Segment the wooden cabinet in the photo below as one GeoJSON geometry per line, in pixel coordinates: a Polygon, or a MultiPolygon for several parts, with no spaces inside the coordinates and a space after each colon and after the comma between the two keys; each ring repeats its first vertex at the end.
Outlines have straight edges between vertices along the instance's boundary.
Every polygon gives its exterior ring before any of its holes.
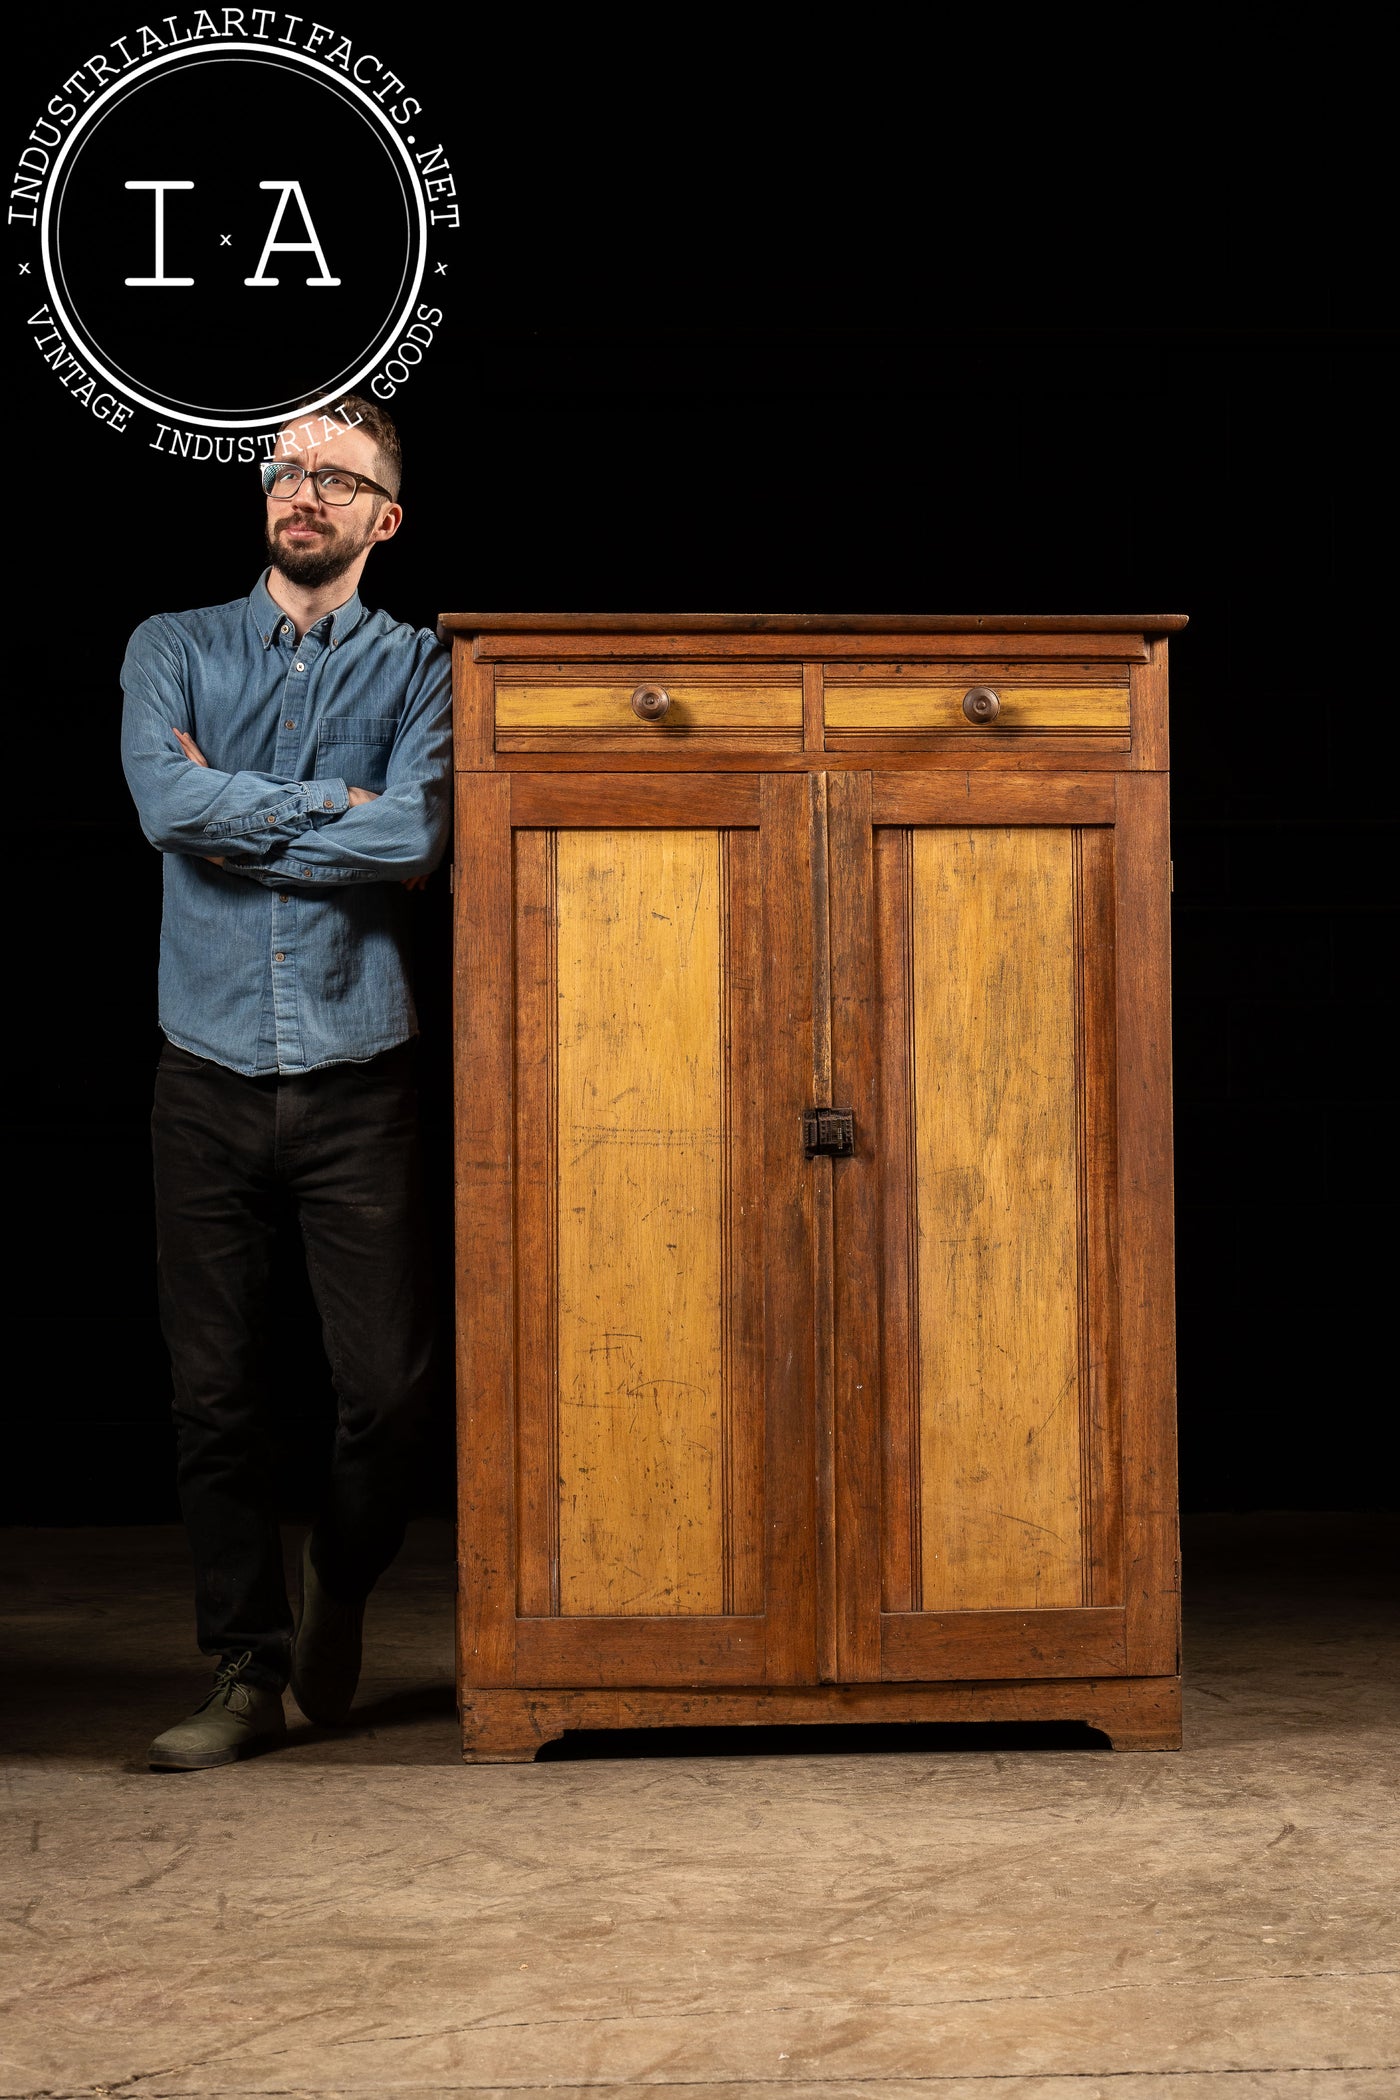
{"type": "Polygon", "coordinates": [[[453,639],[457,753],[456,952],[461,1704],[469,1759],[521,1759],[564,1728],[829,1719],[1087,1719],[1125,1748],[1180,1742],[1170,1206],[1166,638],[1180,618],[1083,620],[514,616],[446,615],[453,639]]]}

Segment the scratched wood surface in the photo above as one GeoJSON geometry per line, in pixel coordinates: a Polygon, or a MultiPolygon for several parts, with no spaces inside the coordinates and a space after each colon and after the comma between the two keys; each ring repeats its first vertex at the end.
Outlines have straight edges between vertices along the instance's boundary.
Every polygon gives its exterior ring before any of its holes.
{"type": "MultiPolygon", "coordinates": [[[[956,684],[888,684],[832,685],[826,693],[826,725],[832,730],[952,730],[965,733],[970,725],[962,707],[965,695],[971,689],[965,677],[956,684]]],[[[1125,686],[1058,686],[1037,684],[1024,685],[996,684],[1001,713],[986,728],[990,736],[1009,728],[1082,729],[1124,732],[1129,726],[1129,695],[1125,686]]]]}
{"type": "Polygon", "coordinates": [[[725,613],[487,612],[440,613],[440,626],[450,631],[471,634],[514,632],[548,636],[563,631],[630,635],[675,632],[690,634],[736,634],[746,639],[770,633],[843,633],[906,636],[926,633],[986,636],[1025,633],[1089,636],[1128,633],[1167,634],[1187,626],[1187,615],[1115,614],[1083,615],[1033,615],[725,613]]]}
{"type": "MultiPolygon", "coordinates": [[[[1026,686],[1121,688],[1127,693],[1134,675],[1131,666],[1106,660],[1082,663],[1062,658],[1040,663],[1028,660],[1011,662],[983,656],[976,664],[976,679],[1000,690],[1003,685],[1026,686]]],[[[825,685],[949,686],[959,681],[960,693],[971,683],[961,662],[956,668],[924,659],[907,662],[838,660],[821,667],[825,685]]]]}
{"type": "Polygon", "coordinates": [[[724,1611],[752,1615],[765,1609],[764,1535],[765,1405],[763,1096],[771,1049],[765,1018],[770,971],[763,941],[762,857],[758,830],[736,829],[722,833],[722,952],[725,1157],[725,1222],[721,1310],[724,1321],[723,1437],[724,1611]]]}
{"type": "Polygon", "coordinates": [[[724,1139],[721,834],[714,830],[559,832],[556,843],[558,1018],[557,1319],[560,1609],[566,1614],[719,1613],[723,1608],[724,1139]]]}
{"type": "Polygon", "coordinates": [[[581,664],[729,663],[747,668],[757,662],[824,660],[827,665],[875,660],[945,666],[997,662],[1133,664],[1149,661],[1150,646],[1140,625],[1114,632],[927,633],[825,632],[799,644],[789,632],[577,632],[481,631],[467,644],[475,660],[521,666],[549,661],[571,661],[581,664]]]}
{"type": "Polygon", "coordinates": [[[915,1721],[955,1722],[1081,1720],[1104,1731],[1118,1750],[1167,1751],[1181,1748],[1181,1679],[1176,1675],[1130,1679],[1095,1676],[1078,1681],[1064,1676],[1039,1683],[958,1682],[748,1687],[743,1689],[667,1688],[478,1691],[464,1687],[462,1706],[465,1761],[475,1763],[531,1761],[542,1743],[573,1729],[915,1721]]]}
{"type": "Polygon", "coordinates": [[[880,1277],[883,1294],[881,1408],[881,1598],[886,1613],[913,1613],[922,1610],[922,1543],[920,1433],[918,1260],[915,1151],[912,967],[912,831],[907,827],[879,826],[873,832],[875,1024],[879,1031],[878,1072],[882,1191],[880,1210],[880,1277]]]}
{"type": "Polygon", "coordinates": [[[464,1684],[511,1684],[515,1665],[512,1421],[516,1368],[510,1334],[517,1272],[512,1241],[512,934],[510,783],[507,778],[484,772],[465,774],[458,786],[455,815],[454,1009],[457,1019],[454,1070],[457,1283],[456,1364],[459,1405],[459,1577],[457,1619],[459,1673],[464,1684]]]}
{"type": "Polygon", "coordinates": [[[517,1613],[529,1617],[559,1613],[559,1418],[557,1322],[558,1046],[556,832],[545,829],[518,829],[514,836],[514,892],[515,1262],[522,1288],[516,1291],[515,1493],[517,1613]]]}
{"type": "Polygon", "coordinates": [[[1080,1323],[1076,1044],[1076,889],[1074,833],[1068,828],[917,829],[912,835],[910,912],[915,1201],[917,1205],[922,1603],[925,1610],[1079,1605],[1083,1598],[1080,1438],[1080,1323]]]}
{"type": "Polygon", "coordinates": [[[639,718],[630,704],[638,682],[635,678],[613,683],[497,683],[495,703],[497,729],[546,728],[670,733],[689,727],[764,730],[783,728],[800,730],[803,718],[802,681],[798,672],[788,685],[732,683],[724,685],[663,681],[671,703],[665,715],[653,723],[639,718]]]}

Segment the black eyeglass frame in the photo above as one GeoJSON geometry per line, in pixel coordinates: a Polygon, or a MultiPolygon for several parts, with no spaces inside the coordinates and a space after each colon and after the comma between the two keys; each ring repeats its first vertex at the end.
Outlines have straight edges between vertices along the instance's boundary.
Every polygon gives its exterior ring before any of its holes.
{"type": "Polygon", "coordinates": [[[369,477],[341,467],[299,468],[288,462],[264,461],[259,469],[264,495],[275,500],[292,500],[309,477],[316,482],[318,497],[332,507],[347,507],[356,500],[362,488],[367,488],[393,502],[397,500],[389,490],[369,477]],[[327,496],[319,483],[319,476],[333,474],[343,479],[352,479],[356,485],[353,494],[339,505],[327,496]],[[279,475],[296,473],[298,478],[294,487],[284,492],[275,490],[273,484],[279,475]]]}

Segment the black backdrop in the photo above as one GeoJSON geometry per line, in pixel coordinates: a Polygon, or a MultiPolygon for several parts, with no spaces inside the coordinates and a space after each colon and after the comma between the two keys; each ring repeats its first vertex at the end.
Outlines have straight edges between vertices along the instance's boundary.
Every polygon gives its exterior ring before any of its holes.
{"type": "MultiPolygon", "coordinates": [[[[426,103],[464,188],[437,345],[394,404],[404,436],[406,528],[370,565],[364,595],[416,623],[457,608],[1188,612],[1192,624],[1172,648],[1182,1467],[1186,1507],[1374,1507],[1392,1497],[1376,1441],[1388,1416],[1394,1059],[1389,983],[1391,627],[1380,541],[1390,510],[1382,443],[1396,371],[1372,292],[1364,217],[1326,223],[1306,167],[1189,210],[1128,157],[1115,170],[1028,142],[1016,201],[982,210],[956,138],[926,152],[897,108],[874,110],[869,149],[769,120],[788,76],[709,51],[666,78],[663,102],[627,98],[580,35],[485,52],[475,29],[337,8],[334,26],[379,48],[426,103]]],[[[146,613],[236,596],[260,569],[260,502],[250,473],[171,460],[96,425],[45,371],[15,312],[10,319],[10,716],[21,749],[13,789],[10,1213],[19,1257],[11,1407],[27,1456],[7,1469],[10,1515],[37,1522],[150,1520],[172,1514],[167,1376],[155,1321],[146,1126],[154,1055],[159,863],[138,832],[117,764],[118,670],[127,633],[146,613]]],[[[418,903],[418,958],[441,1267],[447,1277],[448,906],[443,877],[418,903]]],[[[290,1249],[279,1337],[289,1397],[287,1497],[301,1499],[329,1405],[311,1315],[290,1249]]],[[[142,17],[86,8],[57,15],[6,92],[11,150],[71,67],[142,17]]],[[[901,58],[890,51],[831,70],[827,103],[895,82],[901,58]]],[[[445,1411],[423,1490],[435,1507],[451,1498],[445,1411]]],[[[336,169],[353,226],[354,166],[336,169]]]]}

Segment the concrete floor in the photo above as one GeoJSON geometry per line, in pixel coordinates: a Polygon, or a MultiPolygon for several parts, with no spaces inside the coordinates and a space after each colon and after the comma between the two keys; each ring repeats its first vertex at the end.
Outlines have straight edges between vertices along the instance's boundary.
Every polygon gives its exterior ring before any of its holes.
{"type": "Polygon", "coordinates": [[[450,1551],[444,1527],[422,1526],[370,1610],[370,1662],[354,1732],[332,1737],[297,1722],[287,1751],[209,1774],[151,1775],[139,1760],[148,1740],[197,1694],[183,1544],[177,1531],[10,1532],[7,1539],[6,1942],[0,2092],[9,2095],[434,2100],[444,2095],[683,2092],[691,2100],[783,2091],[786,2100],[1203,2100],[1395,2100],[1400,2093],[1396,1820],[1395,1530],[1376,1517],[1248,1517],[1199,1519],[1187,1527],[1187,1747],[1183,1754],[1113,1754],[1065,1731],[791,1731],[762,1745],[735,1734],[569,1742],[534,1766],[462,1768],[452,1712],[450,1551]]]}

